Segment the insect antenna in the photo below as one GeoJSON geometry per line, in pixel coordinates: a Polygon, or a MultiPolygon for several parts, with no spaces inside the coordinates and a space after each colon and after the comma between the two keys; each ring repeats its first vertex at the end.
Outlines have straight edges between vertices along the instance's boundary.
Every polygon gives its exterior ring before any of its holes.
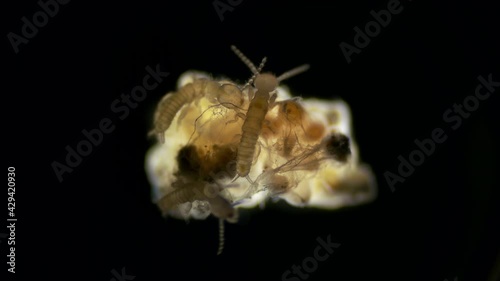
{"type": "Polygon", "coordinates": [[[220,218],[219,221],[219,245],[217,255],[220,255],[222,252],[224,248],[224,219],[220,218]]]}
{"type": "Polygon", "coordinates": [[[257,74],[258,72],[258,71],[254,64],[236,47],[237,46],[231,45],[231,48],[232,50],[240,59],[252,72],[253,74],[257,74]]]}
{"type": "Polygon", "coordinates": [[[244,85],[242,89],[244,89],[253,83],[253,82],[258,74],[260,74],[260,73],[264,66],[267,61],[267,57],[264,57],[259,66],[257,70],[257,73],[254,73],[247,83],[244,85]]]}
{"type": "Polygon", "coordinates": [[[294,76],[299,74],[308,70],[310,66],[308,64],[304,64],[304,65],[299,66],[288,71],[287,71],[279,76],[277,77],[277,81],[280,82],[294,76]]]}

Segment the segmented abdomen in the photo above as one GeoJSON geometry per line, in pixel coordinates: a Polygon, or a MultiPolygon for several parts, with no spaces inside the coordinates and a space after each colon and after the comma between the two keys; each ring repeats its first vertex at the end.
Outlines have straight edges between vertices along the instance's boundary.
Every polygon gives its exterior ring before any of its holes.
{"type": "Polygon", "coordinates": [[[212,214],[217,217],[223,219],[233,222],[237,219],[237,213],[228,200],[223,197],[218,193],[213,193],[218,190],[210,190],[209,193],[205,193],[205,187],[209,186],[208,182],[200,181],[194,182],[184,183],[176,189],[161,198],[157,203],[160,208],[164,213],[175,208],[180,204],[191,202],[198,200],[208,201],[210,205],[212,214]]]}
{"type": "Polygon", "coordinates": [[[215,90],[218,85],[216,82],[205,80],[197,80],[184,86],[177,92],[167,94],[160,102],[157,108],[155,116],[153,133],[156,133],[161,143],[164,143],[164,133],[170,126],[178,111],[186,104],[192,101],[196,98],[206,93],[206,90],[215,90]]]}
{"type": "Polygon", "coordinates": [[[239,176],[243,177],[247,176],[250,170],[256,146],[261,130],[264,119],[268,109],[268,94],[261,96],[259,92],[257,92],[249,107],[242,129],[242,135],[237,154],[237,171],[239,176]]]}
{"type": "Polygon", "coordinates": [[[172,209],[178,205],[188,202],[191,202],[198,199],[202,199],[203,196],[202,193],[203,184],[197,183],[188,183],[178,188],[164,196],[158,201],[158,204],[162,210],[168,210],[172,209]]]}

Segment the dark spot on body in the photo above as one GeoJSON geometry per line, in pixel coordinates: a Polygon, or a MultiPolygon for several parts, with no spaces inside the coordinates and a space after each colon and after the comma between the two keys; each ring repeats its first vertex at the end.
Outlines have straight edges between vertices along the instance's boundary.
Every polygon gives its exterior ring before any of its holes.
{"type": "Polygon", "coordinates": [[[179,166],[179,171],[182,173],[189,173],[196,172],[199,170],[200,166],[200,162],[199,155],[197,154],[195,146],[189,145],[188,146],[184,146],[178,153],[177,157],[177,161],[179,166]]]}
{"type": "Polygon", "coordinates": [[[191,145],[187,145],[180,150],[176,158],[180,170],[177,172],[177,176],[186,176],[194,179],[205,180],[212,183],[214,175],[217,175],[217,179],[234,177],[236,172],[227,168],[227,164],[234,160],[236,156],[235,150],[230,145],[216,145],[210,146],[204,149],[200,147],[199,149],[195,146],[191,145]]]}
{"type": "Polygon", "coordinates": [[[329,154],[336,160],[340,162],[346,162],[351,153],[350,146],[350,142],[349,138],[345,135],[340,133],[335,133],[330,136],[326,143],[326,149],[329,154]]]}

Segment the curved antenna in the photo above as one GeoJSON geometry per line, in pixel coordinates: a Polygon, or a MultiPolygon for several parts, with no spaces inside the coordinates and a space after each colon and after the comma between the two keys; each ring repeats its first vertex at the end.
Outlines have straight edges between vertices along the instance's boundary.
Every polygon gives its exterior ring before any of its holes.
{"type": "Polygon", "coordinates": [[[231,49],[240,59],[251,71],[253,74],[257,74],[258,72],[258,71],[254,64],[236,47],[237,46],[231,45],[231,49]]]}
{"type": "Polygon", "coordinates": [[[310,66],[307,64],[305,64],[298,67],[292,69],[282,74],[278,77],[277,76],[277,81],[280,82],[294,76],[299,74],[308,70],[310,66]]]}

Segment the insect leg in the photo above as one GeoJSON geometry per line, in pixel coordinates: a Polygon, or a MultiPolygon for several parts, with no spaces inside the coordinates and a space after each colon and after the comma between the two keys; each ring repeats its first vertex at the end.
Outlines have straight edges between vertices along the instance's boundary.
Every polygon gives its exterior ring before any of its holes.
{"type": "Polygon", "coordinates": [[[271,109],[275,107],[275,106],[279,104],[276,102],[277,96],[277,91],[275,91],[271,96],[269,100],[269,109],[271,109]]]}

